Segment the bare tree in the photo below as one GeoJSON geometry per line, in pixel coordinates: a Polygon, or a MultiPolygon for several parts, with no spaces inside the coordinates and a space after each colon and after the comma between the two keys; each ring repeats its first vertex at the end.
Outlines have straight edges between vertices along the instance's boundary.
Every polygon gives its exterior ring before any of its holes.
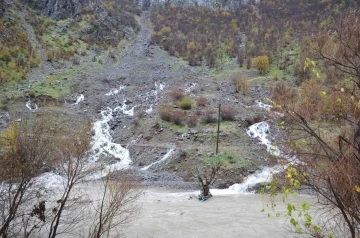
{"type": "MultiPolygon", "coordinates": [[[[68,120],[53,120],[46,116],[40,116],[31,123],[26,121],[19,123],[15,122],[0,135],[0,237],[29,237],[36,232],[41,236],[53,238],[61,234],[74,233],[90,219],[86,216],[91,208],[87,192],[83,190],[80,184],[85,182],[95,171],[99,171],[100,167],[89,162],[91,143],[90,123],[80,125],[68,120]],[[38,176],[50,170],[57,175],[64,185],[46,188],[42,186],[38,176]]],[[[104,189],[100,204],[96,212],[96,220],[92,229],[89,233],[92,237],[102,237],[119,226],[126,224],[138,211],[135,201],[140,194],[138,187],[138,181],[131,176],[124,175],[117,180],[112,180],[109,175],[104,181],[104,189]]]]}
{"type": "Polygon", "coordinates": [[[349,75],[354,76],[356,80],[354,81],[357,85],[358,88],[360,88],[360,51],[359,47],[360,25],[360,14],[359,10],[352,10],[344,13],[344,17],[340,19],[339,23],[334,32],[330,33],[328,32],[321,35],[318,40],[316,50],[320,57],[320,59],[325,61],[328,65],[332,66],[341,71],[349,75]]]}
{"type": "Polygon", "coordinates": [[[57,151],[56,155],[59,162],[58,172],[63,175],[65,180],[63,192],[60,197],[56,199],[56,204],[51,211],[53,215],[50,223],[47,227],[49,232],[47,237],[54,238],[59,234],[69,232],[77,226],[82,218],[82,214],[75,210],[67,216],[67,219],[64,218],[64,212],[75,206],[82,201],[80,198],[72,197],[75,186],[84,181],[84,179],[93,173],[96,168],[88,165],[88,155],[91,144],[91,139],[89,131],[90,127],[90,123],[82,127],[79,125],[77,130],[72,130],[71,127],[62,128],[64,133],[56,138],[57,146],[57,151]]]}
{"type": "Polygon", "coordinates": [[[27,120],[21,123],[13,122],[10,127],[3,132],[0,138],[1,151],[0,152],[0,236],[5,237],[18,236],[28,237],[32,231],[40,225],[38,222],[32,223],[28,220],[38,218],[40,222],[43,219],[33,212],[32,206],[39,198],[39,192],[32,189],[33,183],[32,179],[52,166],[52,152],[54,141],[47,136],[49,132],[48,122],[45,120],[39,120],[35,123],[29,123],[27,120]]]}
{"type": "MultiPolygon", "coordinates": [[[[343,17],[335,31],[326,32],[319,38],[316,50],[325,67],[339,70],[353,81],[353,89],[347,88],[329,90],[325,93],[343,96],[340,106],[344,106],[344,110],[336,116],[336,124],[329,123],[330,120],[323,115],[315,119],[300,107],[300,109],[290,104],[282,106],[286,112],[289,132],[290,146],[297,156],[298,163],[291,165],[286,172],[286,179],[288,186],[297,190],[306,189],[311,191],[317,196],[321,209],[326,215],[326,221],[321,228],[314,226],[310,220],[305,227],[309,236],[314,237],[358,237],[360,233],[360,149],[359,144],[360,126],[360,117],[358,103],[360,96],[360,49],[359,45],[360,27],[360,14],[358,10],[352,10],[343,17]]],[[[339,103],[341,99],[328,97],[330,103],[338,106],[336,99],[339,103]]],[[[327,110],[319,110],[321,114],[327,110]]]]}
{"type": "MultiPolygon", "coordinates": [[[[350,133],[344,136],[339,135],[336,143],[322,134],[319,128],[315,129],[305,118],[295,112],[287,112],[292,119],[291,130],[297,135],[292,140],[306,140],[306,145],[292,147],[297,154],[300,162],[293,166],[287,173],[290,185],[298,189],[304,188],[312,190],[317,195],[320,206],[324,211],[332,211],[328,215],[327,224],[338,224],[335,226],[330,226],[323,224],[322,234],[326,233],[336,235],[340,237],[348,236],[351,237],[357,237],[359,233],[360,215],[360,195],[358,187],[360,184],[360,167],[359,148],[352,142],[354,138],[354,133],[350,133]]],[[[317,231],[311,234],[317,233],[319,236],[321,232],[317,231]]]]}
{"type": "Polygon", "coordinates": [[[203,200],[204,201],[211,197],[212,196],[210,192],[210,185],[211,185],[216,181],[217,175],[220,169],[221,169],[222,163],[221,161],[215,161],[210,164],[210,165],[204,172],[200,172],[198,166],[195,166],[193,174],[199,182],[200,186],[201,193],[199,196],[199,200],[203,200]]]}
{"type": "Polygon", "coordinates": [[[96,214],[96,218],[92,226],[93,227],[89,232],[89,237],[93,238],[109,237],[110,231],[114,231],[127,224],[138,214],[140,206],[135,202],[141,194],[141,190],[139,188],[139,182],[131,173],[124,173],[117,177],[112,179],[110,172],[103,180],[103,188],[100,200],[95,208],[96,214]]]}

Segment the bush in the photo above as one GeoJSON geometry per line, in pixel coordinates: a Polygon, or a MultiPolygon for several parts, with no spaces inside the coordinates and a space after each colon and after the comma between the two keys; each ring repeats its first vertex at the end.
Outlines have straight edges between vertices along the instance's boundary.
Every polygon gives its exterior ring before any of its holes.
{"type": "Polygon", "coordinates": [[[174,102],[178,101],[179,100],[185,96],[185,92],[181,89],[177,88],[175,88],[173,89],[167,93],[169,97],[171,97],[174,102]]]}
{"type": "Polygon", "coordinates": [[[185,110],[187,110],[191,109],[192,105],[192,100],[188,97],[182,97],[177,103],[179,107],[185,110]]]}
{"type": "Polygon", "coordinates": [[[165,104],[162,105],[161,104],[158,110],[158,114],[159,113],[161,119],[165,121],[171,121],[171,109],[169,105],[165,104]]]}
{"type": "Polygon", "coordinates": [[[217,121],[216,115],[215,114],[215,110],[208,108],[207,108],[204,113],[202,119],[203,122],[206,123],[213,123],[217,121]]]}
{"type": "Polygon", "coordinates": [[[242,92],[244,94],[248,91],[250,87],[249,78],[244,76],[238,75],[233,75],[232,78],[233,83],[235,84],[235,88],[236,92],[242,92]]]}
{"type": "Polygon", "coordinates": [[[46,49],[46,51],[47,61],[52,62],[54,60],[55,56],[55,55],[54,51],[50,49],[46,49]]]}
{"type": "Polygon", "coordinates": [[[202,107],[204,107],[205,106],[207,102],[207,98],[204,96],[199,96],[196,101],[197,101],[197,106],[202,107]]]}
{"type": "Polygon", "coordinates": [[[183,110],[177,109],[172,108],[171,106],[167,104],[164,104],[159,107],[158,111],[161,119],[165,121],[171,122],[177,125],[184,125],[184,123],[186,119],[186,114],[183,110]]]}
{"type": "Polygon", "coordinates": [[[182,110],[177,109],[172,111],[171,111],[170,115],[171,113],[170,119],[171,117],[171,122],[172,122],[177,125],[184,125],[184,121],[186,120],[186,113],[182,110]]]}
{"type": "Polygon", "coordinates": [[[221,107],[221,119],[227,121],[235,121],[235,117],[236,113],[234,109],[233,108],[233,107],[225,105],[221,107]]]}
{"type": "Polygon", "coordinates": [[[268,70],[269,66],[269,61],[268,56],[264,55],[265,56],[260,56],[253,58],[251,63],[252,67],[253,67],[259,70],[260,74],[263,74],[268,70]]]}
{"type": "Polygon", "coordinates": [[[279,82],[275,84],[275,85],[272,89],[272,99],[278,104],[282,106],[288,104],[289,104],[295,100],[297,96],[296,90],[293,88],[288,86],[288,84],[284,82],[279,82]]]}
{"type": "Polygon", "coordinates": [[[187,125],[190,127],[195,127],[197,125],[198,117],[197,115],[190,115],[189,117],[188,115],[187,121],[187,125]]]}

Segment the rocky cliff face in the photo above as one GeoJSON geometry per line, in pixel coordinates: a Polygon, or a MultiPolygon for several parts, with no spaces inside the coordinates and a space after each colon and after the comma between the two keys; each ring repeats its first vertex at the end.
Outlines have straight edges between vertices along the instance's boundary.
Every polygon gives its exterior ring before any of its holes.
{"type": "Polygon", "coordinates": [[[43,5],[43,10],[42,10],[44,14],[58,20],[67,18],[72,17],[78,17],[82,12],[89,11],[93,12],[94,11],[99,11],[101,8],[99,3],[98,0],[46,0],[43,5]]]}
{"type": "Polygon", "coordinates": [[[0,1],[0,17],[2,17],[4,15],[6,6],[5,7],[5,2],[4,1],[0,1]]]}

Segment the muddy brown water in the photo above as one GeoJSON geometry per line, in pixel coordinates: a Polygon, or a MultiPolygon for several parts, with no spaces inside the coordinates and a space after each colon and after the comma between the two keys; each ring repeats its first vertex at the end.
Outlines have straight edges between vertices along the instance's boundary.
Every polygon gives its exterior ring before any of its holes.
{"type": "MultiPolygon", "coordinates": [[[[289,233],[289,219],[283,215],[276,217],[275,213],[278,212],[285,214],[286,206],[280,202],[277,202],[276,212],[267,207],[270,203],[269,195],[250,194],[246,195],[236,194],[227,194],[230,190],[212,190],[213,197],[205,202],[202,202],[197,199],[198,191],[192,191],[176,190],[153,188],[143,188],[140,196],[137,201],[141,207],[139,214],[130,223],[112,230],[108,237],[147,238],[200,238],[205,237],[210,238],[225,237],[223,238],[254,237],[292,237],[289,233]],[[270,211],[271,216],[267,217],[270,211]],[[265,212],[260,211],[265,208],[265,212]]],[[[87,207],[85,210],[80,206],[75,206],[84,213],[80,213],[82,218],[80,222],[74,226],[75,229],[59,235],[57,237],[65,238],[72,237],[87,237],[88,231],[93,229],[94,211],[88,202],[95,201],[94,206],[101,196],[102,186],[100,182],[93,181],[88,183],[79,185],[74,191],[74,194],[79,193],[83,194],[85,199],[83,204],[87,207]]],[[[307,202],[312,208],[316,201],[314,198],[308,195],[299,195],[295,198],[290,197],[290,203],[300,206],[303,202],[307,202]]],[[[32,237],[47,237],[47,229],[45,226],[41,231],[32,237]]],[[[50,184],[51,188],[60,193],[62,189],[60,184],[50,184]]],[[[50,197],[46,206],[51,208],[50,197]]]]}
{"type": "MultiPolygon", "coordinates": [[[[144,237],[164,238],[173,237],[189,237],[193,238],[212,237],[274,237],[289,237],[289,221],[283,216],[277,218],[273,212],[269,218],[267,212],[261,212],[262,209],[267,207],[270,203],[269,197],[256,194],[248,195],[216,195],[206,202],[199,202],[196,198],[195,193],[174,191],[149,189],[144,192],[141,199],[142,207],[140,216],[129,225],[131,226],[124,231],[127,238],[144,237]]],[[[306,202],[311,203],[316,201],[308,195],[300,195],[291,202],[298,203],[306,202]]],[[[278,211],[285,211],[285,205],[278,206],[278,211]]]]}

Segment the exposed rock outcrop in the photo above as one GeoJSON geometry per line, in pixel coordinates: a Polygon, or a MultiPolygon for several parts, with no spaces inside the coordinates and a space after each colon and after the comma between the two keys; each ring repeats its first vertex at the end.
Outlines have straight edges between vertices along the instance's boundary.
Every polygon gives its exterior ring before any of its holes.
{"type": "Polygon", "coordinates": [[[0,17],[2,17],[4,15],[6,7],[6,5],[5,1],[0,1],[0,17]]]}
{"type": "MultiPolygon", "coordinates": [[[[46,0],[46,1],[43,6],[42,10],[43,14],[47,15],[54,19],[58,20],[67,18],[71,17],[74,18],[79,17],[81,13],[86,12],[94,12],[94,11],[98,12],[102,11],[101,5],[99,4],[98,0],[46,0]]],[[[40,7],[43,4],[39,4],[40,7]]]]}

